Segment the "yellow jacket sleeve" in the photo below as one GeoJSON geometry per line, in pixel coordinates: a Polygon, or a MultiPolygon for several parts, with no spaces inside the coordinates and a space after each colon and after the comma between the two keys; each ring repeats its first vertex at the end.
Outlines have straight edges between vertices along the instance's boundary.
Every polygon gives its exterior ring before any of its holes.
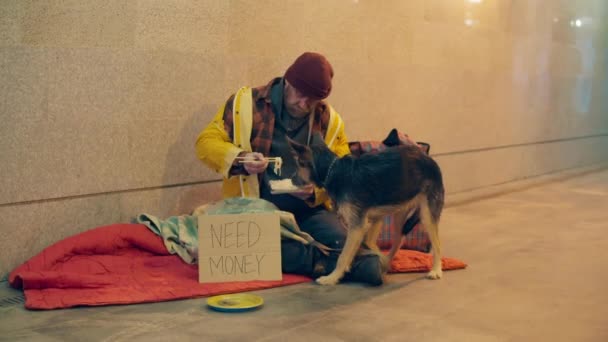
{"type": "Polygon", "coordinates": [[[223,118],[226,104],[219,109],[213,119],[199,135],[196,142],[196,153],[198,158],[206,165],[217,172],[221,174],[226,178],[230,177],[229,172],[234,160],[242,150],[234,145],[224,128],[224,122],[223,118]]]}

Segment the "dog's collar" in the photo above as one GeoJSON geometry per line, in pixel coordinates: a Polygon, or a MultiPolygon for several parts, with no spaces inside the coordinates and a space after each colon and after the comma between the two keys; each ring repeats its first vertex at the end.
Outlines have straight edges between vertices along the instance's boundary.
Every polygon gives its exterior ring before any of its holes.
{"type": "Polygon", "coordinates": [[[327,173],[323,182],[323,184],[324,188],[327,184],[327,180],[328,180],[334,165],[335,165],[335,163],[338,159],[337,155],[332,161],[329,166],[328,169],[327,173]]]}

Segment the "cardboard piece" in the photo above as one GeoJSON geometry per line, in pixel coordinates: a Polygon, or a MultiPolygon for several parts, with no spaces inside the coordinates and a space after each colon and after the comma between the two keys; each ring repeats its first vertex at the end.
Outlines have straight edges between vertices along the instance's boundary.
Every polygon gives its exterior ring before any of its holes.
{"type": "Polygon", "coordinates": [[[199,255],[199,283],[205,283],[258,280],[282,280],[280,237],[280,216],[275,213],[250,213],[246,214],[210,215],[202,215],[198,217],[199,255]]]}

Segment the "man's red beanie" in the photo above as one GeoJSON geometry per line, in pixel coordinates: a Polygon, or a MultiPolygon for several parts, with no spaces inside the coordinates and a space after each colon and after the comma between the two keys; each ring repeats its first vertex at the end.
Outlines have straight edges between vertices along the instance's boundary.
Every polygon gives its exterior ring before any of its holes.
{"type": "Polygon", "coordinates": [[[332,86],[331,83],[333,76],[333,70],[331,65],[323,55],[312,52],[306,52],[297,58],[293,64],[288,68],[284,76],[287,81],[305,96],[316,99],[324,99],[330,94],[332,86]]]}

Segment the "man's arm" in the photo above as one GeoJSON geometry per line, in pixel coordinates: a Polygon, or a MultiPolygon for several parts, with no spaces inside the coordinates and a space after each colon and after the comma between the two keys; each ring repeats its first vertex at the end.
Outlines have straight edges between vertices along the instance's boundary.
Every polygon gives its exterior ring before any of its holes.
{"type": "Polygon", "coordinates": [[[233,166],[237,156],[244,151],[233,144],[224,126],[224,117],[232,113],[225,113],[228,107],[225,103],[218,111],[210,123],[202,131],[198,137],[195,145],[197,157],[206,165],[210,168],[221,174],[227,178],[230,176],[230,171],[233,166]]]}
{"type": "Polygon", "coordinates": [[[234,145],[231,138],[232,130],[228,133],[228,128],[232,128],[232,112],[230,109],[234,97],[231,97],[218,111],[211,122],[207,126],[199,135],[196,142],[196,149],[197,157],[205,164],[209,167],[227,178],[231,176],[251,174],[259,173],[264,171],[268,165],[268,161],[264,159],[262,154],[254,152],[248,152],[234,145]],[[243,164],[241,160],[248,160],[243,164]]]}

